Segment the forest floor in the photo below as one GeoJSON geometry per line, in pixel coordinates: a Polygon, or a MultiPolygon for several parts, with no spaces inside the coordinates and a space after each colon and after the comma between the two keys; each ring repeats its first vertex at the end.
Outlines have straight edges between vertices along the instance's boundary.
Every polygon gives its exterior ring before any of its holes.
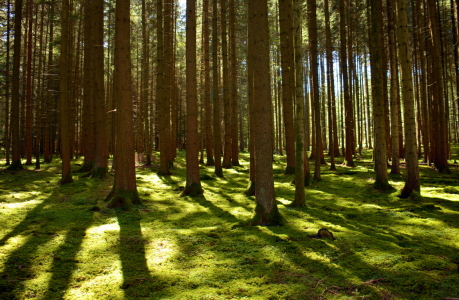
{"type": "MultiPolygon", "coordinates": [[[[14,173],[0,170],[0,299],[239,299],[438,299],[459,297],[459,169],[453,166],[451,175],[439,174],[425,165],[421,166],[421,195],[404,200],[397,197],[404,183],[404,175],[389,175],[390,181],[395,190],[384,194],[372,188],[375,176],[369,156],[359,159],[355,168],[339,167],[332,173],[327,165],[322,167],[322,181],[313,183],[306,190],[307,208],[297,209],[287,207],[294,197],[293,175],[284,175],[285,157],[275,155],[274,174],[278,206],[288,223],[279,227],[250,227],[246,225],[253,215],[255,198],[243,194],[248,184],[248,154],[241,154],[242,166],[224,171],[225,178],[214,178],[212,167],[201,166],[201,177],[205,193],[203,197],[180,197],[180,190],[185,184],[184,152],[179,152],[172,177],[163,177],[156,175],[157,167],[137,167],[138,190],[144,204],[128,212],[106,209],[103,202],[113,183],[113,176],[103,180],[93,180],[74,173],[75,183],[59,186],[60,168],[58,159],[36,171],[33,166],[26,166],[26,170],[14,173]],[[323,226],[333,232],[335,240],[313,238],[323,226]]],[[[73,161],[73,168],[77,171],[80,161],[73,161]]]]}

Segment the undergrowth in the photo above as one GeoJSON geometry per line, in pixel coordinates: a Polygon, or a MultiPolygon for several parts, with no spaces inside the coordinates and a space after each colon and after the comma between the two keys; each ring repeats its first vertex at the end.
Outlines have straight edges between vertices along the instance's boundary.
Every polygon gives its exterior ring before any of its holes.
{"type": "MultiPolygon", "coordinates": [[[[287,222],[283,227],[247,227],[255,207],[254,198],[245,196],[244,191],[248,185],[248,155],[241,154],[242,166],[224,171],[224,178],[213,177],[213,167],[200,166],[204,197],[179,197],[185,185],[184,153],[179,152],[172,176],[157,176],[157,166],[136,168],[138,189],[143,205],[126,212],[106,208],[103,199],[109,194],[113,181],[112,175],[104,180],[74,176],[75,183],[59,187],[60,169],[59,162],[42,165],[42,169],[36,171],[26,165],[26,170],[12,173],[4,170],[0,172],[0,299],[255,299],[442,299],[446,297],[459,297],[459,229],[459,171],[454,166],[450,175],[439,174],[425,165],[421,166],[421,193],[405,200],[397,198],[404,183],[404,175],[389,175],[390,184],[397,189],[389,193],[380,193],[372,188],[375,176],[369,156],[361,158],[354,169],[337,165],[337,171],[330,171],[328,166],[322,166],[322,180],[306,188],[307,208],[296,209],[287,207],[294,197],[293,175],[284,175],[285,157],[274,156],[274,174],[278,207],[287,222]],[[320,228],[327,228],[334,234],[335,240],[314,238],[320,228]]],[[[75,161],[73,167],[77,171],[79,161],[75,161]]]]}

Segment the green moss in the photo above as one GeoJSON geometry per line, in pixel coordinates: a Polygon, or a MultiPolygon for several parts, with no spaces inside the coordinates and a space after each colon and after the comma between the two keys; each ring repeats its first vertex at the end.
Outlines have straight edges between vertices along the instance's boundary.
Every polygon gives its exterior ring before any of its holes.
{"type": "MultiPolygon", "coordinates": [[[[73,184],[58,187],[60,163],[44,164],[38,172],[27,166],[20,172],[0,172],[0,298],[14,299],[195,299],[285,299],[302,297],[330,299],[412,299],[444,299],[459,294],[457,264],[459,195],[444,187],[455,187],[459,170],[452,169],[453,175],[440,174],[426,166],[420,165],[423,198],[415,201],[397,198],[395,192],[383,193],[373,188],[374,178],[370,152],[363,152],[362,160],[356,161],[357,167],[350,169],[337,164],[337,172],[330,172],[326,166],[321,167],[322,181],[312,183],[306,190],[308,207],[300,209],[287,207],[294,198],[294,188],[291,184],[292,176],[284,176],[285,157],[275,156],[277,212],[288,221],[282,226],[246,226],[252,219],[256,204],[253,197],[244,196],[249,179],[249,156],[243,153],[237,170],[225,170],[225,177],[200,182],[205,192],[201,197],[179,197],[175,187],[185,186],[185,152],[179,152],[175,162],[176,168],[171,176],[159,176],[150,168],[136,168],[137,186],[144,205],[132,205],[129,211],[107,208],[103,200],[113,187],[113,176],[100,180],[76,177],[73,184]],[[314,238],[320,228],[329,228],[336,240],[314,238]]],[[[400,190],[404,185],[403,177],[390,177],[390,184],[400,190]]],[[[213,169],[202,166],[201,174],[212,174],[213,169]]]]}

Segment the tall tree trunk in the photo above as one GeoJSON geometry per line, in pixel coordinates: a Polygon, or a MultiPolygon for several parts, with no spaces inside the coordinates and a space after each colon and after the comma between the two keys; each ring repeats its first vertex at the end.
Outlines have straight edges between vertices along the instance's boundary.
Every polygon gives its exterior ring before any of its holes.
{"type": "Polygon", "coordinates": [[[212,114],[210,93],[210,61],[209,38],[210,32],[209,0],[203,0],[203,23],[202,27],[203,32],[204,64],[204,92],[205,114],[205,119],[206,161],[206,166],[214,166],[215,163],[213,155],[213,151],[212,122],[212,114]]]}
{"type": "Polygon", "coordinates": [[[34,17],[33,19],[34,11],[34,4],[32,0],[28,0],[28,22],[27,20],[28,26],[27,51],[26,90],[25,98],[26,120],[26,134],[25,138],[26,144],[26,165],[32,165],[32,157],[33,153],[32,144],[32,72],[33,56],[32,58],[33,50],[33,31],[34,17]]]}
{"type": "Polygon", "coordinates": [[[94,43],[93,20],[93,2],[89,0],[85,0],[84,5],[84,67],[84,75],[83,110],[83,124],[82,128],[83,134],[82,144],[83,148],[84,158],[83,164],[77,172],[89,172],[93,169],[94,163],[94,154],[95,139],[94,132],[95,128],[94,123],[94,99],[95,95],[94,90],[94,63],[95,63],[93,55],[94,54],[93,47],[94,43]]]}
{"type": "Polygon", "coordinates": [[[370,54],[371,68],[372,90],[374,113],[375,148],[374,153],[375,160],[376,178],[374,186],[377,189],[383,191],[389,190],[392,188],[388,182],[387,167],[385,126],[383,84],[383,73],[386,69],[383,65],[382,52],[384,51],[381,38],[382,30],[382,5],[381,0],[370,0],[371,6],[371,25],[370,54]]]}
{"type": "Polygon", "coordinates": [[[167,176],[171,174],[169,167],[167,149],[169,142],[169,132],[170,124],[166,114],[169,109],[168,101],[166,100],[165,85],[169,84],[165,77],[170,78],[165,75],[166,69],[165,70],[164,51],[164,43],[163,20],[163,0],[157,0],[157,86],[157,96],[156,94],[158,109],[159,137],[160,161],[158,175],[167,176]]]}
{"type": "Polygon", "coordinates": [[[433,139],[435,150],[433,160],[436,169],[441,173],[445,173],[449,174],[450,172],[447,160],[448,158],[448,148],[446,114],[445,108],[444,91],[442,69],[440,37],[440,33],[438,25],[438,12],[434,1],[427,1],[427,7],[429,23],[430,37],[431,37],[429,45],[430,48],[429,55],[432,71],[432,83],[431,87],[432,95],[432,106],[437,109],[437,113],[433,113],[432,116],[433,122],[437,122],[439,124],[434,127],[434,133],[435,139],[433,139]]]}
{"type": "Polygon", "coordinates": [[[248,196],[252,196],[255,195],[256,171],[254,140],[255,119],[254,114],[254,69],[255,65],[254,60],[254,51],[255,53],[254,45],[254,18],[251,16],[255,15],[253,1],[247,1],[248,7],[248,22],[247,33],[248,43],[247,52],[247,88],[248,104],[249,142],[250,164],[250,178],[249,185],[244,193],[248,196]]]}
{"type": "Polygon", "coordinates": [[[106,199],[108,207],[113,208],[117,207],[125,209],[129,209],[132,205],[141,203],[136,187],[135,166],[134,137],[132,134],[134,130],[133,117],[131,82],[130,33],[130,1],[122,0],[116,0],[115,21],[115,25],[114,88],[114,94],[117,111],[116,112],[116,127],[115,164],[116,169],[114,183],[112,190],[106,199]]]}
{"type": "Polygon", "coordinates": [[[287,165],[284,174],[293,174],[295,171],[294,128],[293,119],[294,121],[293,112],[294,62],[293,53],[293,43],[292,4],[292,0],[280,0],[279,3],[280,40],[281,44],[281,57],[282,79],[282,88],[283,110],[285,133],[285,143],[287,159],[287,165]]]}
{"type": "Polygon", "coordinates": [[[322,147],[321,126],[319,85],[318,67],[318,57],[317,34],[317,5],[315,0],[308,0],[308,8],[309,12],[308,23],[310,47],[311,52],[310,57],[311,62],[310,64],[312,76],[312,80],[311,85],[313,94],[313,98],[315,123],[315,159],[314,180],[321,181],[320,167],[321,161],[322,147]]]}
{"type": "Polygon", "coordinates": [[[251,225],[279,225],[284,221],[282,216],[278,210],[275,199],[274,184],[272,164],[272,151],[265,151],[271,149],[273,144],[273,128],[272,124],[273,120],[270,90],[269,49],[269,36],[267,0],[253,0],[253,14],[251,15],[254,34],[253,37],[253,44],[257,51],[254,56],[253,61],[256,67],[254,70],[254,112],[255,154],[257,181],[255,188],[256,202],[255,215],[250,224],[251,225]]]}
{"type": "Polygon", "coordinates": [[[11,125],[12,147],[12,161],[8,169],[14,171],[23,169],[20,153],[20,121],[19,116],[20,110],[19,106],[20,102],[20,70],[21,48],[21,34],[22,14],[23,0],[15,0],[14,32],[13,57],[12,82],[12,93],[11,116],[11,125]]]}
{"type": "Polygon", "coordinates": [[[146,0],[142,0],[142,92],[143,106],[145,135],[146,153],[145,166],[151,166],[152,160],[152,142],[150,128],[150,122],[149,107],[151,102],[150,95],[150,89],[149,85],[150,77],[150,58],[149,41],[149,37],[147,29],[147,17],[146,0]]]}
{"type": "Polygon", "coordinates": [[[231,159],[231,149],[232,151],[231,142],[231,101],[229,85],[228,51],[227,26],[227,9],[226,0],[220,0],[221,35],[222,39],[221,46],[222,58],[223,80],[223,84],[222,88],[223,94],[224,116],[224,145],[223,160],[222,167],[227,169],[232,168],[231,159]]]}
{"type": "Polygon", "coordinates": [[[335,97],[335,93],[333,67],[333,48],[331,39],[331,35],[329,11],[329,5],[328,0],[325,0],[324,4],[325,6],[326,43],[327,73],[328,98],[329,134],[329,143],[330,165],[330,170],[336,170],[335,162],[334,159],[336,154],[335,149],[336,149],[335,142],[337,145],[337,133],[335,97]]]}
{"type": "Polygon", "coordinates": [[[212,92],[213,102],[214,106],[213,107],[214,129],[213,127],[214,132],[213,136],[214,140],[215,172],[216,176],[223,177],[221,158],[222,145],[221,144],[221,127],[220,108],[219,85],[219,77],[218,54],[218,46],[219,42],[218,33],[218,19],[217,0],[212,0],[213,5],[212,26],[212,54],[213,82],[212,92]]]}
{"type": "Polygon", "coordinates": [[[302,207],[306,206],[305,199],[305,187],[304,152],[306,151],[304,148],[304,97],[303,93],[302,60],[302,13],[301,9],[303,0],[294,0],[294,22],[295,36],[294,34],[295,66],[296,77],[295,84],[296,108],[296,118],[295,122],[296,132],[296,143],[295,148],[296,152],[295,181],[295,196],[294,201],[289,205],[296,207],[302,207]]]}
{"type": "Polygon", "coordinates": [[[347,42],[346,31],[346,25],[345,0],[340,0],[339,4],[340,16],[340,37],[341,41],[340,52],[340,66],[342,85],[344,97],[345,123],[345,143],[344,164],[347,166],[354,167],[355,165],[353,159],[353,141],[352,118],[353,111],[352,106],[352,101],[350,97],[350,93],[348,75],[348,71],[346,49],[347,42]]]}
{"type": "Polygon", "coordinates": [[[104,50],[103,46],[104,40],[103,36],[104,30],[104,15],[103,0],[93,0],[92,18],[93,22],[93,41],[94,75],[94,90],[95,130],[95,150],[94,165],[92,173],[92,177],[103,178],[106,176],[108,168],[108,137],[106,131],[106,115],[105,100],[104,77],[104,50]]]}
{"type": "Polygon", "coordinates": [[[406,168],[407,172],[405,184],[401,194],[401,198],[407,198],[414,192],[412,191],[420,192],[420,183],[418,161],[416,139],[416,132],[415,115],[413,91],[411,61],[411,49],[409,40],[407,14],[406,9],[406,0],[397,0],[398,26],[397,25],[398,41],[398,47],[400,58],[402,82],[402,95],[404,107],[405,141],[406,141],[405,146],[406,168]]]}
{"type": "Polygon", "coordinates": [[[60,145],[62,161],[62,176],[59,182],[61,185],[73,182],[70,161],[71,159],[69,133],[69,108],[68,77],[69,73],[68,72],[68,45],[69,41],[68,37],[69,33],[68,31],[69,23],[69,0],[63,0],[62,5],[61,28],[61,45],[60,68],[60,135],[60,145]]]}
{"type": "Polygon", "coordinates": [[[9,73],[10,67],[10,39],[11,29],[10,20],[11,16],[10,7],[10,0],[7,0],[7,26],[6,47],[6,51],[5,74],[5,132],[4,136],[5,146],[5,153],[6,165],[9,166],[10,164],[10,104],[10,71],[9,73]]]}
{"type": "Polygon", "coordinates": [[[186,15],[186,93],[187,99],[186,103],[187,108],[186,125],[186,185],[185,189],[182,193],[182,195],[198,196],[203,194],[203,192],[200,181],[198,154],[198,119],[197,96],[196,63],[196,0],[187,0],[186,15]]]}
{"type": "Polygon", "coordinates": [[[230,49],[230,87],[231,109],[231,162],[233,166],[240,166],[239,158],[238,143],[238,102],[237,79],[237,67],[236,44],[236,33],[235,29],[236,23],[235,4],[235,0],[229,0],[229,15],[230,49]]]}
{"type": "Polygon", "coordinates": [[[391,128],[391,157],[392,161],[391,170],[391,174],[400,174],[399,151],[400,146],[399,143],[399,118],[398,120],[399,112],[399,84],[396,45],[396,31],[395,0],[387,0],[389,47],[390,75],[390,106],[391,128]]]}

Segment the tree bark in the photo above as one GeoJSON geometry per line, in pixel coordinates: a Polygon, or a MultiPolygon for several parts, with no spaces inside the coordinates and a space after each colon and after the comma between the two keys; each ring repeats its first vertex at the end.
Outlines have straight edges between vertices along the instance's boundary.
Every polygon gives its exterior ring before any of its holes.
{"type": "Polygon", "coordinates": [[[68,47],[69,39],[68,41],[69,11],[69,0],[63,0],[62,4],[61,27],[61,45],[60,68],[60,135],[60,144],[62,163],[62,176],[59,182],[62,185],[73,182],[70,161],[71,159],[69,133],[69,125],[68,88],[68,47]]]}
{"type": "Polygon", "coordinates": [[[420,183],[417,151],[416,138],[416,129],[414,103],[412,77],[412,73],[411,48],[409,40],[407,15],[406,8],[406,0],[397,0],[398,26],[398,47],[401,65],[402,87],[402,96],[404,108],[405,141],[405,147],[406,167],[407,173],[404,187],[401,194],[401,198],[407,198],[415,191],[419,193],[420,191],[420,183]]]}
{"type": "Polygon", "coordinates": [[[255,154],[257,181],[255,188],[256,202],[255,215],[250,224],[251,225],[260,225],[265,226],[282,224],[284,220],[277,207],[275,199],[274,184],[272,164],[272,151],[267,151],[267,149],[272,149],[273,141],[273,120],[270,87],[269,46],[269,36],[267,0],[253,0],[253,12],[250,16],[253,20],[253,39],[253,46],[257,50],[253,57],[253,62],[256,67],[254,70],[254,126],[255,154]]]}
{"type": "Polygon", "coordinates": [[[374,187],[379,190],[384,191],[392,189],[388,181],[387,169],[386,146],[385,115],[384,117],[383,73],[385,70],[382,63],[382,55],[383,49],[381,37],[382,27],[382,5],[381,0],[371,0],[371,28],[370,51],[372,90],[374,113],[375,148],[374,152],[376,176],[374,187]]]}
{"type": "Polygon", "coordinates": [[[15,3],[14,30],[13,56],[12,79],[12,93],[11,116],[11,125],[12,147],[12,161],[8,169],[13,171],[22,170],[23,168],[21,161],[20,150],[20,126],[19,128],[20,121],[19,117],[20,109],[19,105],[20,103],[20,71],[21,49],[21,34],[22,14],[23,0],[16,0],[15,3]]]}
{"type": "Polygon", "coordinates": [[[136,186],[135,167],[134,138],[133,111],[131,95],[132,94],[131,87],[130,28],[130,1],[122,0],[116,0],[115,21],[114,89],[114,94],[117,111],[116,112],[116,141],[114,158],[116,167],[114,183],[112,190],[106,199],[108,208],[116,208],[129,209],[132,205],[141,203],[136,186]]]}
{"type": "Polygon", "coordinates": [[[186,122],[186,185],[185,189],[182,193],[182,195],[198,196],[203,194],[203,190],[201,186],[199,171],[199,163],[198,156],[199,152],[198,133],[198,118],[197,95],[196,64],[196,0],[187,0],[186,15],[186,99],[187,97],[186,106],[187,111],[186,122]]]}

